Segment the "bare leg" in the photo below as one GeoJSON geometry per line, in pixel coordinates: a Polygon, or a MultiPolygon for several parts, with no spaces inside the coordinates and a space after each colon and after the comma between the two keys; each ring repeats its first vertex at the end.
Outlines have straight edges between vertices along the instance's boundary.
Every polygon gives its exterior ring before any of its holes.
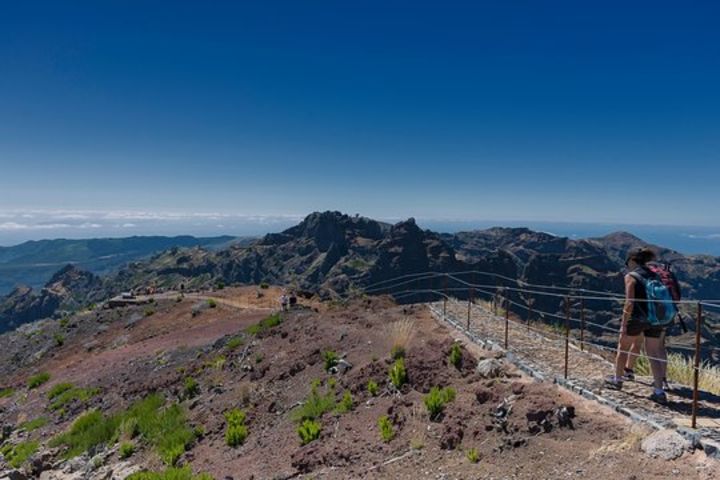
{"type": "Polygon", "coordinates": [[[631,349],[634,343],[638,342],[638,336],[629,336],[624,333],[620,333],[616,362],[616,366],[615,377],[619,379],[623,376],[625,367],[628,361],[628,353],[631,349]]]}
{"type": "Polygon", "coordinates": [[[660,337],[660,345],[661,353],[658,357],[664,360],[661,364],[662,379],[667,380],[667,351],[665,347],[666,332],[664,330],[660,337]]]}
{"type": "Polygon", "coordinates": [[[646,337],[645,341],[646,349],[650,362],[653,378],[653,384],[656,389],[662,389],[662,385],[663,375],[665,371],[665,364],[662,360],[664,356],[664,350],[661,338],[656,338],[646,337]]]}
{"type": "Polygon", "coordinates": [[[637,336],[630,349],[630,353],[627,360],[626,367],[627,369],[632,370],[634,369],[634,365],[641,352],[641,347],[644,339],[642,334],[637,336]]]}

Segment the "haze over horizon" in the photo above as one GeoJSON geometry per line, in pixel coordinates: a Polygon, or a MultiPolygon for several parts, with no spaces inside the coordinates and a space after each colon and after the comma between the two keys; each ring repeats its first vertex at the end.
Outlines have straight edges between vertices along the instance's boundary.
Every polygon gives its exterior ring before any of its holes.
{"type": "MultiPolygon", "coordinates": [[[[136,234],[256,234],[284,227],[312,211],[330,209],[382,219],[418,218],[436,222],[518,224],[682,225],[720,227],[715,211],[720,145],[720,32],[716,27],[720,6],[703,2],[680,7],[668,2],[582,4],[556,1],[552,7],[511,2],[455,3],[433,6],[412,2],[347,4],[280,2],[71,2],[30,1],[3,5],[0,17],[0,245],[26,238],[136,234]]],[[[716,236],[710,228],[686,234],[716,236]]]]}

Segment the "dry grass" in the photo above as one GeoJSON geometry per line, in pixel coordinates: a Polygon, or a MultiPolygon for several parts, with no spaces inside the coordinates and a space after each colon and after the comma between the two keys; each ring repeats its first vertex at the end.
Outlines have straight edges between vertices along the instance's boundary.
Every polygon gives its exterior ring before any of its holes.
{"type": "Polygon", "coordinates": [[[603,442],[603,444],[596,450],[591,453],[591,457],[602,457],[608,455],[628,452],[637,451],[642,440],[651,433],[651,430],[646,426],[638,424],[633,424],[627,434],[621,439],[603,442]]]}
{"type": "Polygon", "coordinates": [[[385,328],[385,338],[387,338],[390,344],[388,349],[391,351],[407,351],[416,331],[416,324],[415,320],[408,318],[389,323],[385,328]]]}
{"type": "MultiPolygon", "coordinates": [[[[694,359],[677,353],[668,353],[668,359],[667,376],[669,381],[680,384],[685,386],[692,387],[694,380],[694,359]]],[[[720,367],[711,365],[709,362],[705,361],[700,364],[699,389],[716,395],[720,395],[720,367]]],[[[651,373],[649,360],[643,352],[636,362],[634,368],[637,374],[642,375],[650,375],[651,373]]]]}

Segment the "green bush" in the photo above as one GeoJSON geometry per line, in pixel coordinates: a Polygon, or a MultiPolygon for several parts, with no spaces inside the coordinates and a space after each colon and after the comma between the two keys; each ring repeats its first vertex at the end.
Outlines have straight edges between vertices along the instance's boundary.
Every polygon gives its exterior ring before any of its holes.
{"type": "Polygon", "coordinates": [[[61,334],[59,333],[55,333],[53,337],[57,346],[59,347],[63,345],[65,341],[65,337],[61,334]]]}
{"type": "Polygon", "coordinates": [[[469,462],[474,464],[479,462],[480,457],[479,453],[476,448],[472,448],[466,451],[466,456],[469,462]]]}
{"type": "Polygon", "coordinates": [[[3,398],[12,396],[15,392],[15,390],[13,388],[9,387],[1,389],[0,390],[0,398],[3,398]]]}
{"type": "Polygon", "coordinates": [[[68,383],[56,385],[49,393],[48,396],[51,401],[50,408],[51,410],[56,411],[62,409],[75,400],[80,403],[86,403],[102,391],[98,388],[77,388],[68,383]]]}
{"type": "Polygon", "coordinates": [[[341,400],[338,404],[336,409],[337,413],[343,414],[352,411],[354,407],[353,397],[349,391],[345,391],[341,400]]]}
{"type": "Polygon", "coordinates": [[[126,459],[130,457],[134,454],[135,448],[134,444],[131,442],[124,442],[120,444],[119,453],[119,457],[122,459],[126,459]]]}
{"type": "Polygon", "coordinates": [[[153,308],[149,307],[144,310],[144,315],[147,317],[154,315],[155,311],[153,308]]]}
{"type": "Polygon", "coordinates": [[[456,394],[455,390],[449,387],[443,388],[433,387],[430,391],[424,398],[424,403],[430,415],[430,420],[436,420],[443,411],[446,403],[452,402],[455,398],[456,394]]]}
{"type": "Polygon", "coordinates": [[[260,335],[281,324],[282,320],[280,313],[274,313],[254,325],[252,325],[246,329],[246,333],[253,335],[260,335]]]}
{"type": "Polygon", "coordinates": [[[216,285],[216,288],[219,290],[223,290],[225,287],[225,285],[223,281],[218,281],[216,285]]]}
{"type": "Polygon", "coordinates": [[[71,458],[79,455],[98,445],[110,443],[113,438],[120,423],[120,416],[104,417],[100,411],[91,411],[82,415],[75,420],[68,431],[57,436],[50,441],[49,446],[54,447],[65,446],[67,450],[64,455],[65,458],[71,458]]]}
{"type": "Polygon", "coordinates": [[[217,302],[215,299],[211,298],[210,298],[208,299],[207,300],[207,304],[209,308],[216,308],[217,306],[217,302]]]}
{"type": "Polygon", "coordinates": [[[38,417],[36,419],[24,422],[19,425],[18,429],[23,431],[30,432],[41,428],[49,423],[49,420],[45,417],[38,417]]]}
{"type": "Polygon", "coordinates": [[[39,450],[39,443],[36,441],[27,441],[17,444],[18,445],[7,444],[0,448],[0,452],[5,460],[5,462],[13,468],[19,468],[34,454],[39,450]]]}
{"type": "Polygon", "coordinates": [[[300,437],[302,445],[305,445],[319,438],[322,429],[322,425],[318,421],[306,419],[300,424],[297,429],[298,434],[300,437]]]}
{"type": "Polygon", "coordinates": [[[339,358],[337,354],[333,351],[326,351],[323,353],[324,367],[326,372],[330,370],[330,369],[338,364],[339,358]]]}
{"type": "Polygon", "coordinates": [[[46,372],[41,372],[29,378],[27,385],[29,389],[34,389],[40,386],[50,380],[50,374],[46,372]]]}
{"type": "Polygon", "coordinates": [[[319,393],[319,386],[317,382],[313,382],[310,394],[303,404],[295,409],[291,414],[292,421],[301,422],[305,420],[314,420],[320,418],[323,414],[332,410],[335,406],[335,396],[332,391],[328,391],[324,394],[319,393]]]}
{"type": "Polygon", "coordinates": [[[139,472],[132,474],[125,479],[127,480],[214,480],[209,474],[203,473],[197,475],[193,475],[189,465],[181,468],[169,468],[163,472],[139,472]]]}
{"type": "Polygon", "coordinates": [[[198,382],[194,378],[190,377],[186,377],[184,381],[183,396],[186,400],[194,397],[199,393],[200,389],[198,382]]]}
{"type": "Polygon", "coordinates": [[[394,360],[405,358],[406,354],[405,348],[402,346],[397,345],[392,347],[391,352],[391,358],[394,360]]]}
{"type": "Polygon", "coordinates": [[[242,410],[234,409],[225,413],[225,417],[227,426],[225,436],[226,444],[231,447],[236,447],[244,443],[249,433],[246,424],[245,426],[246,415],[242,410]]]}
{"type": "Polygon", "coordinates": [[[244,339],[240,336],[235,336],[231,338],[230,338],[226,344],[226,348],[230,350],[234,350],[240,346],[244,344],[244,339]]]}
{"type": "Polygon", "coordinates": [[[462,357],[462,352],[459,343],[454,343],[451,348],[449,356],[449,362],[454,366],[459,369],[461,367],[462,357]]]}
{"type": "Polygon", "coordinates": [[[392,383],[395,387],[397,389],[401,388],[407,381],[407,375],[405,367],[404,360],[401,358],[396,360],[390,369],[389,374],[392,383]]]}
{"type": "Polygon", "coordinates": [[[269,288],[269,284],[267,282],[263,282],[258,286],[262,289],[267,289],[269,288]]]}
{"type": "Polygon", "coordinates": [[[395,436],[395,432],[391,421],[388,416],[385,415],[378,418],[378,426],[382,440],[385,442],[391,441],[395,436]]]}
{"type": "Polygon", "coordinates": [[[367,384],[367,390],[370,395],[374,397],[378,395],[379,391],[379,387],[377,383],[373,380],[369,380],[367,384]]]}

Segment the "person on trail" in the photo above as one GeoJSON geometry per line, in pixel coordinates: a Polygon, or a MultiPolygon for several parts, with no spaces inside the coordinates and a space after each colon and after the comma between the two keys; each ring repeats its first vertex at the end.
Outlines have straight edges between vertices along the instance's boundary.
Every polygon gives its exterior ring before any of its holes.
{"type": "Polygon", "coordinates": [[[288,309],[289,298],[288,298],[287,294],[283,293],[280,298],[281,308],[282,311],[287,311],[288,309]]]}
{"type": "Polygon", "coordinates": [[[649,359],[653,377],[654,390],[650,399],[659,403],[667,403],[667,397],[663,387],[664,367],[662,360],[665,356],[663,341],[663,335],[665,327],[650,322],[650,304],[646,287],[650,280],[654,280],[658,276],[646,265],[655,258],[655,253],[647,248],[636,248],[631,251],[627,258],[626,263],[629,273],[625,275],[625,302],[622,315],[614,375],[606,379],[605,383],[608,388],[619,390],[623,388],[623,381],[628,360],[628,355],[635,343],[639,343],[640,335],[644,335],[645,347],[649,359]]]}

